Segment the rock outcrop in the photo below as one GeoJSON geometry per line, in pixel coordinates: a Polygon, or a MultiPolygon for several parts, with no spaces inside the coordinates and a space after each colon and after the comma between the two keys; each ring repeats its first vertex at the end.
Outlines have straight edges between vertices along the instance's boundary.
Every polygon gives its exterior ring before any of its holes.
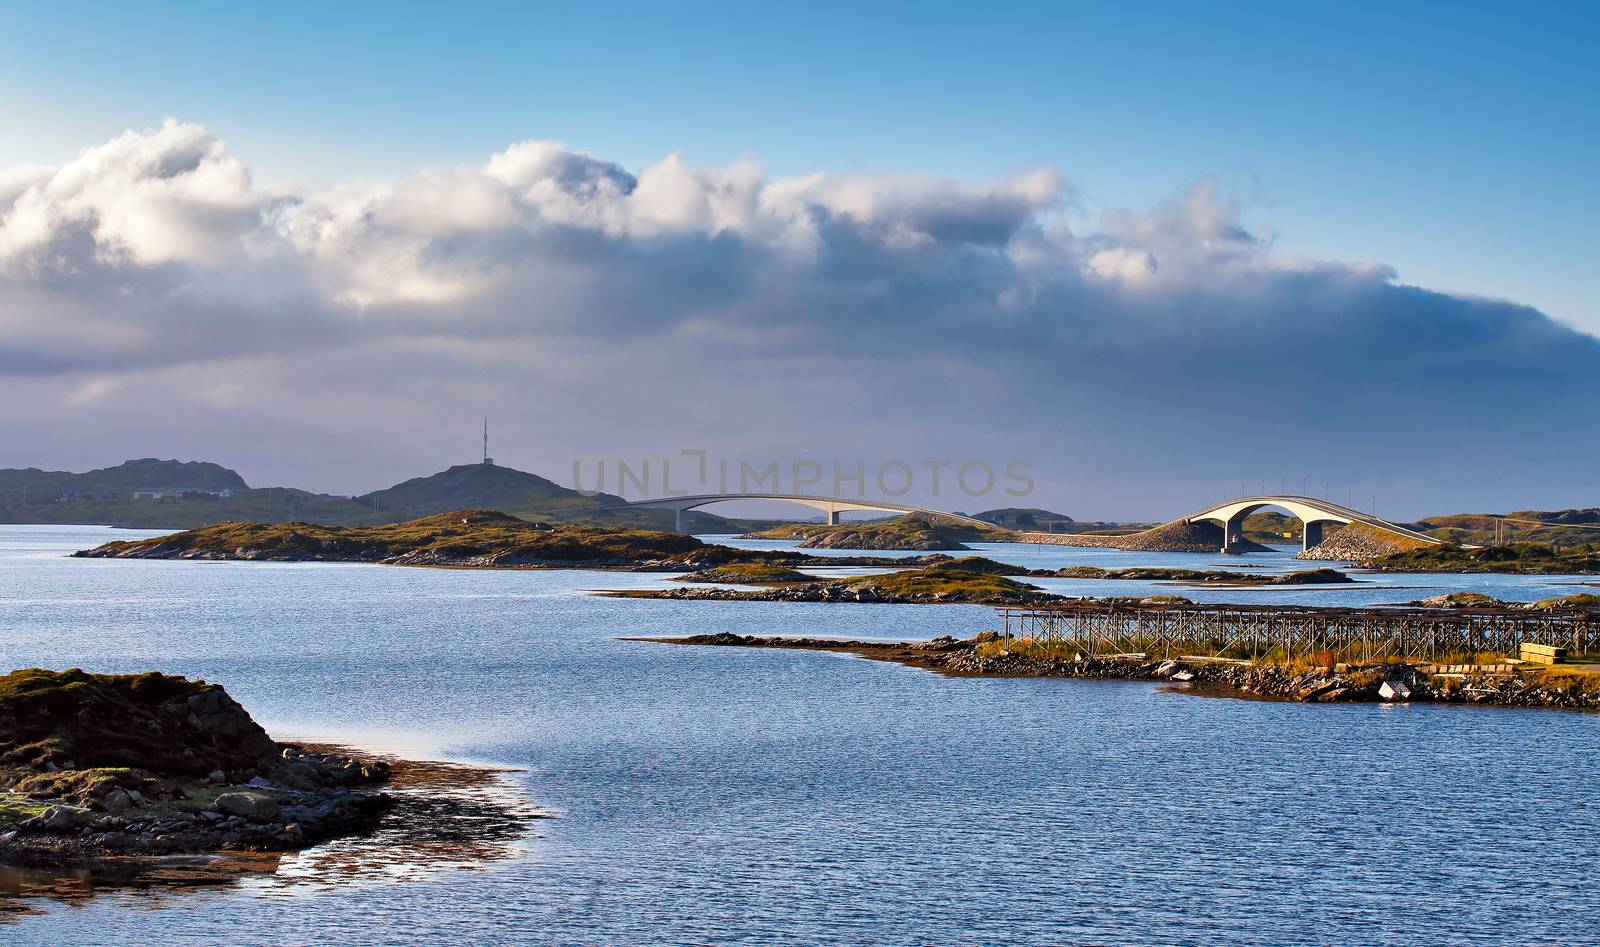
{"type": "Polygon", "coordinates": [[[1321,543],[1296,555],[1297,559],[1312,561],[1334,561],[1364,563],[1372,560],[1429,545],[1425,542],[1375,528],[1362,523],[1351,523],[1329,533],[1321,543]]]}
{"type": "Polygon", "coordinates": [[[0,784],[11,792],[0,812],[0,862],[35,865],[74,862],[110,854],[160,854],[228,849],[266,850],[299,848],[321,839],[366,828],[389,804],[388,796],[361,787],[384,781],[388,765],[339,753],[314,751],[275,742],[222,687],[162,674],[108,675],[28,669],[0,677],[0,784]]]}

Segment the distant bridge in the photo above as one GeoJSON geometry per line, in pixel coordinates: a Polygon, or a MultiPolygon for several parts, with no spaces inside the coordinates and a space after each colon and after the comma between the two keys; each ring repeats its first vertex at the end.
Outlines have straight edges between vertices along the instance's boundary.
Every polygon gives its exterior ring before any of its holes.
{"type": "Polygon", "coordinates": [[[843,512],[860,511],[911,514],[923,517],[930,521],[989,529],[1003,529],[993,524],[970,516],[893,503],[833,497],[770,493],[766,494],[718,494],[687,496],[671,496],[637,501],[605,508],[614,510],[629,509],[671,509],[676,513],[675,530],[685,532],[684,514],[691,510],[718,503],[734,501],[783,501],[811,507],[825,513],[827,525],[839,525],[838,515],[843,512]]]}
{"type": "Polygon", "coordinates": [[[1228,552],[1243,539],[1243,521],[1249,516],[1265,507],[1276,507],[1297,518],[1302,523],[1302,550],[1308,550],[1322,542],[1325,523],[1344,525],[1358,523],[1388,533],[1431,545],[1443,545],[1442,541],[1434,537],[1322,499],[1300,496],[1257,496],[1232,500],[1182,518],[1187,523],[1206,521],[1218,523],[1225,531],[1221,552],[1228,552]]]}
{"type": "MultiPolygon", "coordinates": [[[[1322,543],[1325,524],[1349,525],[1356,522],[1380,531],[1430,545],[1443,545],[1442,540],[1363,512],[1318,498],[1286,495],[1245,497],[1231,500],[1184,517],[1175,522],[1215,522],[1223,528],[1222,552],[1231,552],[1243,539],[1243,522],[1248,516],[1266,507],[1279,508],[1301,521],[1303,551],[1322,543]]],[[[730,501],[782,501],[807,506],[825,513],[828,525],[838,525],[841,512],[859,511],[910,514],[938,522],[1016,533],[1020,541],[1036,541],[1041,534],[1020,532],[965,515],[881,501],[779,493],[751,494],[720,494],[661,497],[612,506],[605,509],[669,509],[675,512],[675,529],[685,532],[685,512],[707,506],[730,501]]],[[[1087,540],[1095,534],[1078,534],[1087,540]]]]}

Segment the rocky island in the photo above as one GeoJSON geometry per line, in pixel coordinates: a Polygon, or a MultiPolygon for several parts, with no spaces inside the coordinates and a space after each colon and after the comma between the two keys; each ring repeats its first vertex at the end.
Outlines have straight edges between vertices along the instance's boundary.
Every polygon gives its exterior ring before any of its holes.
{"type": "Polygon", "coordinates": [[[1029,605],[1043,604],[1060,598],[1031,585],[993,574],[935,567],[843,579],[788,582],[747,590],[724,588],[674,588],[670,589],[611,591],[600,593],[612,597],[687,600],[805,602],[845,602],[891,604],[944,604],[1029,605]]]}
{"type": "Polygon", "coordinates": [[[1346,584],[1356,581],[1346,574],[1331,568],[1320,568],[1280,574],[1267,574],[1234,572],[1226,570],[1201,570],[1159,567],[1133,567],[1118,569],[1106,569],[1088,566],[1062,568],[1048,574],[1054,577],[1111,580],[1145,580],[1249,586],[1286,586],[1346,584]]]}
{"type": "Polygon", "coordinates": [[[670,577],[675,581],[698,583],[716,583],[750,585],[778,585],[821,581],[819,578],[784,566],[765,563],[734,563],[726,565],[715,566],[684,574],[670,577]]]}
{"type": "MultiPolygon", "coordinates": [[[[670,576],[671,581],[757,586],[749,590],[724,588],[679,588],[664,590],[629,590],[602,593],[613,597],[731,601],[849,602],[889,604],[945,604],[1038,605],[1066,599],[1033,585],[1015,581],[1015,577],[1145,580],[1238,585],[1321,585],[1353,582],[1346,574],[1328,568],[1278,575],[1268,575],[1211,570],[1148,568],[1109,570],[1092,567],[1072,567],[1056,570],[1030,570],[981,557],[929,556],[917,568],[879,575],[827,580],[791,569],[765,564],[739,564],[715,567],[680,576],[670,576]]],[[[1186,601],[1177,596],[1146,596],[1140,601],[1186,601]]]]}
{"type": "Polygon", "coordinates": [[[981,528],[967,524],[939,523],[911,514],[881,521],[832,525],[810,523],[790,524],[747,534],[745,538],[783,539],[800,540],[799,547],[875,550],[966,550],[968,542],[1004,542],[1017,540],[1018,534],[1003,528],[981,528]]]}
{"type": "Polygon", "coordinates": [[[895,567],[933,562],[948,556],[905,558],[818,556],[786,550],[749,550],[706,543],[692,536],[657,530],[535,522],[491,510],[463,510],[392,524],[357,527],[325,526],[301,522],[277,523],[231,521],[146,539],[115,541],[75,553],[76,557],[196,560],[355,562],[397,565],[473,568],[566,568],[677,572],[702,570],[734,565],[769,565],[785,567],[895,567]]]}
{"type": "Polygon", "coordinates": [[[1592,593],[1579,593],[1527,602],[1507,602],[1485,594],[1468,592],[1443,593],[1418,600],[1400,603],[1400,607],[1417,607],[1459,610],[1464,609],[1517,609],[1539,611],[1578,609],[1600,610],[1600,595],[1592,593]]]}
{"type": "Polygon", "coordinates": [[[1434,702],[1569,709],[1600,709],[1600,674],[1557,668],[1517,668],[1508,664],[1441,665],[1425,662],[1390,662],[1352,665],[1309,660],[1285,664],[1197,658],[1153,659],[1141,654],[1096,656],[984,632],[962,641],[948,636],[922,642],[887,642],[779,636],[757,637],[723,632],[675,638],[657,637],[630,639],[669,644],[837,652],[914,667],[950,676],[987,677],[1106,679],[1164,682],[1199,695],[1326,703],[1375,702],[1434,702]]]}
{"type": "Polygon", "coordinates": [[[1465,547],[1450,544],[1422,547],[1365,561],[1361,565],[1378,571],[1391,572],[1479,573],[1564,575],[1585,575],[1600,574],[1600,544],[1566,547],[1527,542],[1519,542],[1501,546],[1465,547]]]}
{"type": "Polygon", "coordinates": [[[330,837],[367,830],[389,806],[392,800],[378,789],[390,775],[386,762],[283,744],[273,740],[221,686],[160,674],[110,675],[25,669],[0,678],[0,863],[35,865],[73,863],[104,856],[299,849],[330,837]]]}

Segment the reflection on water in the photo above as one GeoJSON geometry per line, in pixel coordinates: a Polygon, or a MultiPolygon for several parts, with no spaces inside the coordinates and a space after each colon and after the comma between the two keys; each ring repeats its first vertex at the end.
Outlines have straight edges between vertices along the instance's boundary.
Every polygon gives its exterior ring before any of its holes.
{"type": "MultiPolygon", "coordinates": [[[[118,896],[129,906],[164,907],[170,898],[236,887],[260,896],[313,887],[327,892],[352,883],[418,881],[435,872],[481,868],[514,855],[527,845],[530,822],[546,817],[499,770],[471,765],[391,758],[391,780],[384,788],[396,803],[371,832],[336,839],[299,852],[167,856],[156,858],[118,857],[70,868],[20,868],[0,866],[0,923],[21,915],[42,913],[40,902],[51,901],[80,906],[97,897],[118,896]]],[[[322,746],[319,750],[345,752],[343,747],[322,746]]]]}
{"type": "Polygon", "coordinates": [[[278,856],[269,854],[241,854],[213,856],[177,856],[146,860],[126,858],[108,859],[95,864],[71,868],[23,868],[0,865],[0,924],[13,922],[22,915],[44,913],[44,902],[51,901],[79,906],[104,895],[131,895],[125,902],[130,906],[159,907],[159,897],[195,893],[238,884],[251,875],[271,875],[278,863],[278,856]]]}
{"type": "MultiPolygon", "coordinates": [[[[966,606],[687,602],[594,598],[585,589],[662,587],[653,574],[400,569],[375,566],[67,560],[59,555],[118,535],[102,528],[2,527],[0,531],[0,652],[7,663],[111,671],[158,669],[222,682],[276,735],[392,745],[515,768],[496,777],[558,817],[479,870],[432,870],[399,885],[371,876],[349,884],[242,883],[159,901],[162,911],[129,910],[140,894],[95,898],[77,907],[42,899],[2,935],[11,943],[397,942],[1146,943],[1569,943],[1593,941],[1600,913],[1591,883],[1600,860],[1600,715],[1470,708],[1313,705],[1204,700],[1127,682],[956,679],[835,654],[659,646],[617,637],[729,631],[905,639],[967,634],[993,624],[992,610],[966,606]]],[[[1192,599],[1362,604],[1422,596],[1392,585],[1470,590],[1523,601],[1572,591],[1560,577],[1401,576],[1324,589],[1182,589],[1192,599]]],[[[1023,565],[1242,565],[1238,558],[1148,555],[1055,547],[982,547],[981,554],[1023,565]]],[[[1173,592],[1158,582],[1081,582],[1078,594],[1173,592]]],[[[1302,568],[1281,552],[1243,558],[1258,570],[1302,568]]]]}
{"type": "Polygon", "coordinates": [[[496,770],[458,764],[391,759],[391,783],[385,788],[397,804],[372,833],[342,838],[285,856],[270,878],[254,878],[257,889],[313,884],[327,889],[357,881],[420,880],[432,872],[480,868],[511,856],[526,845],[529,821],[546,817],[496,770]]]}

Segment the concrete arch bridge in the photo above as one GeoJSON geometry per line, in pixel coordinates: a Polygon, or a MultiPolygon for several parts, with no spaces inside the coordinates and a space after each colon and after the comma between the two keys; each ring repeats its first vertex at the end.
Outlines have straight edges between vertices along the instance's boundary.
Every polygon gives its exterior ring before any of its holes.
{"type": "Polygon", "coordinates": [[[1243,539],[1243,523],[1247,517],[1264,508],[1280,509],[1299,520],[1302,525],[1302,551],[1306,551],[1322,542],[1326,524],[1346,525],[1358,523],[1379,531],[1429,545],[1443,545],[1442,541],[1434,537],[1323,499],[1299,496],[1256,496],[1231,500],[1182,518],[1185,523],[1212,522],[1222,526],[1224,539],[1221,552],[1231,552],[1243,539]]]}
{"type": "Polygon", "coordinates": [[[738,501],[782,501],[810,507],[825,513],[827,525],[839,525],[839,513],[856,511],[913,514],[926,518],[929,522],[970,526],[991,530],[1002,529],[993,524],[973,517],[901,504],[857,499],[776,493],[746,494],[742,493],[663,497],[637,501],[605,508],[610,509],[670,509],[676,513],[675,527],[678,532],[685,532],[684,515],[688,511],[723,502],[738,501]]]}

